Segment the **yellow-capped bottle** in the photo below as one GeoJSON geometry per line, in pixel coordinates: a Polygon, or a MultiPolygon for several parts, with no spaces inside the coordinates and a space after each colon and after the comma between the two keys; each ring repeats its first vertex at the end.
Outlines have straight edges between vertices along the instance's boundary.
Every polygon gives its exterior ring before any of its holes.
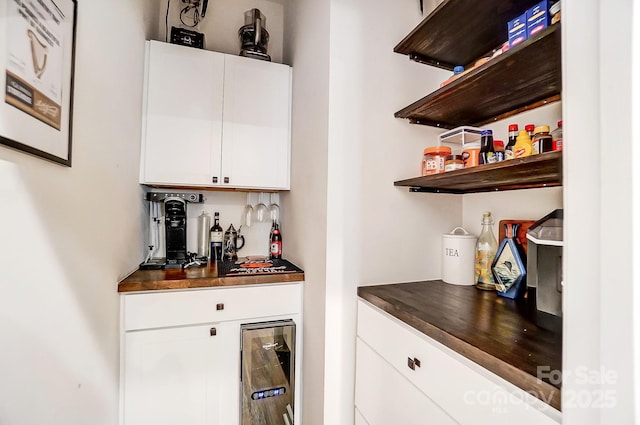
{"type": "Polygon", "coordinates": [[[517,137],[516,142],[513,148],[514,159],[515,158],[530,156],[532,153],[532,141],[529,135],[526,130],[520,130],[520,131],[517,137]]]}

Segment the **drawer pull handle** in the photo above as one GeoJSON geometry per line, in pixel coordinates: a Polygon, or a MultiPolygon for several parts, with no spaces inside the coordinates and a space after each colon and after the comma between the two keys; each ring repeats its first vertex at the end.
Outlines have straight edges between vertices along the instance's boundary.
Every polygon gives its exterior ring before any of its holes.
{"type": "Polygon", "coordinates": [[[216,336],[217,334],[217,329],[215,327],[211,327],[213,328],[210,328],[210,336],[216,336]]]}
{"type": "Polygon", "coordinates": [[[413,359],[412,358],[408,358],[407,360],[407,364],[408,366],[411,370],[415,370],[415,363],[413,359]]]}
{"type": "Polygon", "coordinates": [[[220,303],[216,305],[216,310],[219,311],[224,310],[224,303],[220,303]]]}
{"type": "Polygon", "coordinates": [[[421,361],[417,358],[412,358],[408,357],[407,362],[408,367],[412,370],[415,370],[416,367],[421,367],[421,361]]]}

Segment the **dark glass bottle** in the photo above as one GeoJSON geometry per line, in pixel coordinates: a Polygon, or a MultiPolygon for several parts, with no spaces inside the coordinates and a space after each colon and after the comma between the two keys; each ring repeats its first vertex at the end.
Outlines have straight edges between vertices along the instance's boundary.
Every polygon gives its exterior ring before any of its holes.
{"type": "Polygon", "coordinates": [[[505,149],[505,159],[513,159],[514,157],[513,148],[516,142],[518,134],[518,124],[510,124],[508,128],[509,133],[508,134],[508,143],[505,149]]]}
{"type": "Polygon", "coordinates": [[[484,164],[493,163],[497,162],[497,158],[495,152],[494,144],[493,135],[491,130],[483,130],[481,134],[481,139],[479,157],[479,164],[484,164]]]}
{"type": "Polygon", "coordinates": [[[210,254],[211,262],[222,261],[223,257],[223,230],[219,223],[219,212],[214,212],[214,224],[211,228],[210,235],[211,245],[210,254]]]}
{"type": "Polygon", "coordinates": [[[271,237],[270,254],[272,259],[282,259],[282,236],[280,232],[279,227],[277,223],[275,223],[271,237]]]}

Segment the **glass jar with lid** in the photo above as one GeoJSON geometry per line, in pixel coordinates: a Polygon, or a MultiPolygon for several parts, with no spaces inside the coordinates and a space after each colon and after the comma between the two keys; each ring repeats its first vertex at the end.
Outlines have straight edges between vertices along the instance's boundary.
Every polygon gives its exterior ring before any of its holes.
{"type": "Polygon", "coordinates": [[[550,129],[549,126],[544,125],[542,126],[535,127],[534,133],[534,137],[532,139],[532,154],[535,155],[540,153],[551,152],[553,149],[552,137],[550,133],[550,129]]]}
{"type": "Polygon", "coordinates": [[[424,149],[424,153],[422,163],[421,175],[424,176],[441,173],[445,172],[445,160],[446,156],[451,154],[451,148],[444,146],[433,146],[424,149]]]}

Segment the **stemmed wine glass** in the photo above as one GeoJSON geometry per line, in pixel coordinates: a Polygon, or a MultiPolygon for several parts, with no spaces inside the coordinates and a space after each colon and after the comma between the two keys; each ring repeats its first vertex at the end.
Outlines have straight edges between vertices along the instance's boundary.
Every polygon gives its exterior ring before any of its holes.
{"type": "Polygon", "coordinates": [[[252,205],[251,200],[251,195],[249,192],[247,195],[247,204],[245,205],[241,219],[241,224],[242,226],[251,227],[253,214],[254,214],[252,205]]]}
{"type": "Polygon", "coordinates": [[[258,200],[258,204],[256,205],[254,210],[255,216],[257,222],[264,222],[268,221],[269,215],[269,209],[264,203],[262,199],[263,198],[263,194],[261,193],[257,196],[259,196],[258,200]]]}
{"type": "Polygon", "coordinates": [[[277,194],[272,193],[270,196],[270,200],[271,204],[270,203],[269,210],[270,220],[274,223],[278,223],[279,219],[280,210],[279,206],[277,202],[277,194]]]}

